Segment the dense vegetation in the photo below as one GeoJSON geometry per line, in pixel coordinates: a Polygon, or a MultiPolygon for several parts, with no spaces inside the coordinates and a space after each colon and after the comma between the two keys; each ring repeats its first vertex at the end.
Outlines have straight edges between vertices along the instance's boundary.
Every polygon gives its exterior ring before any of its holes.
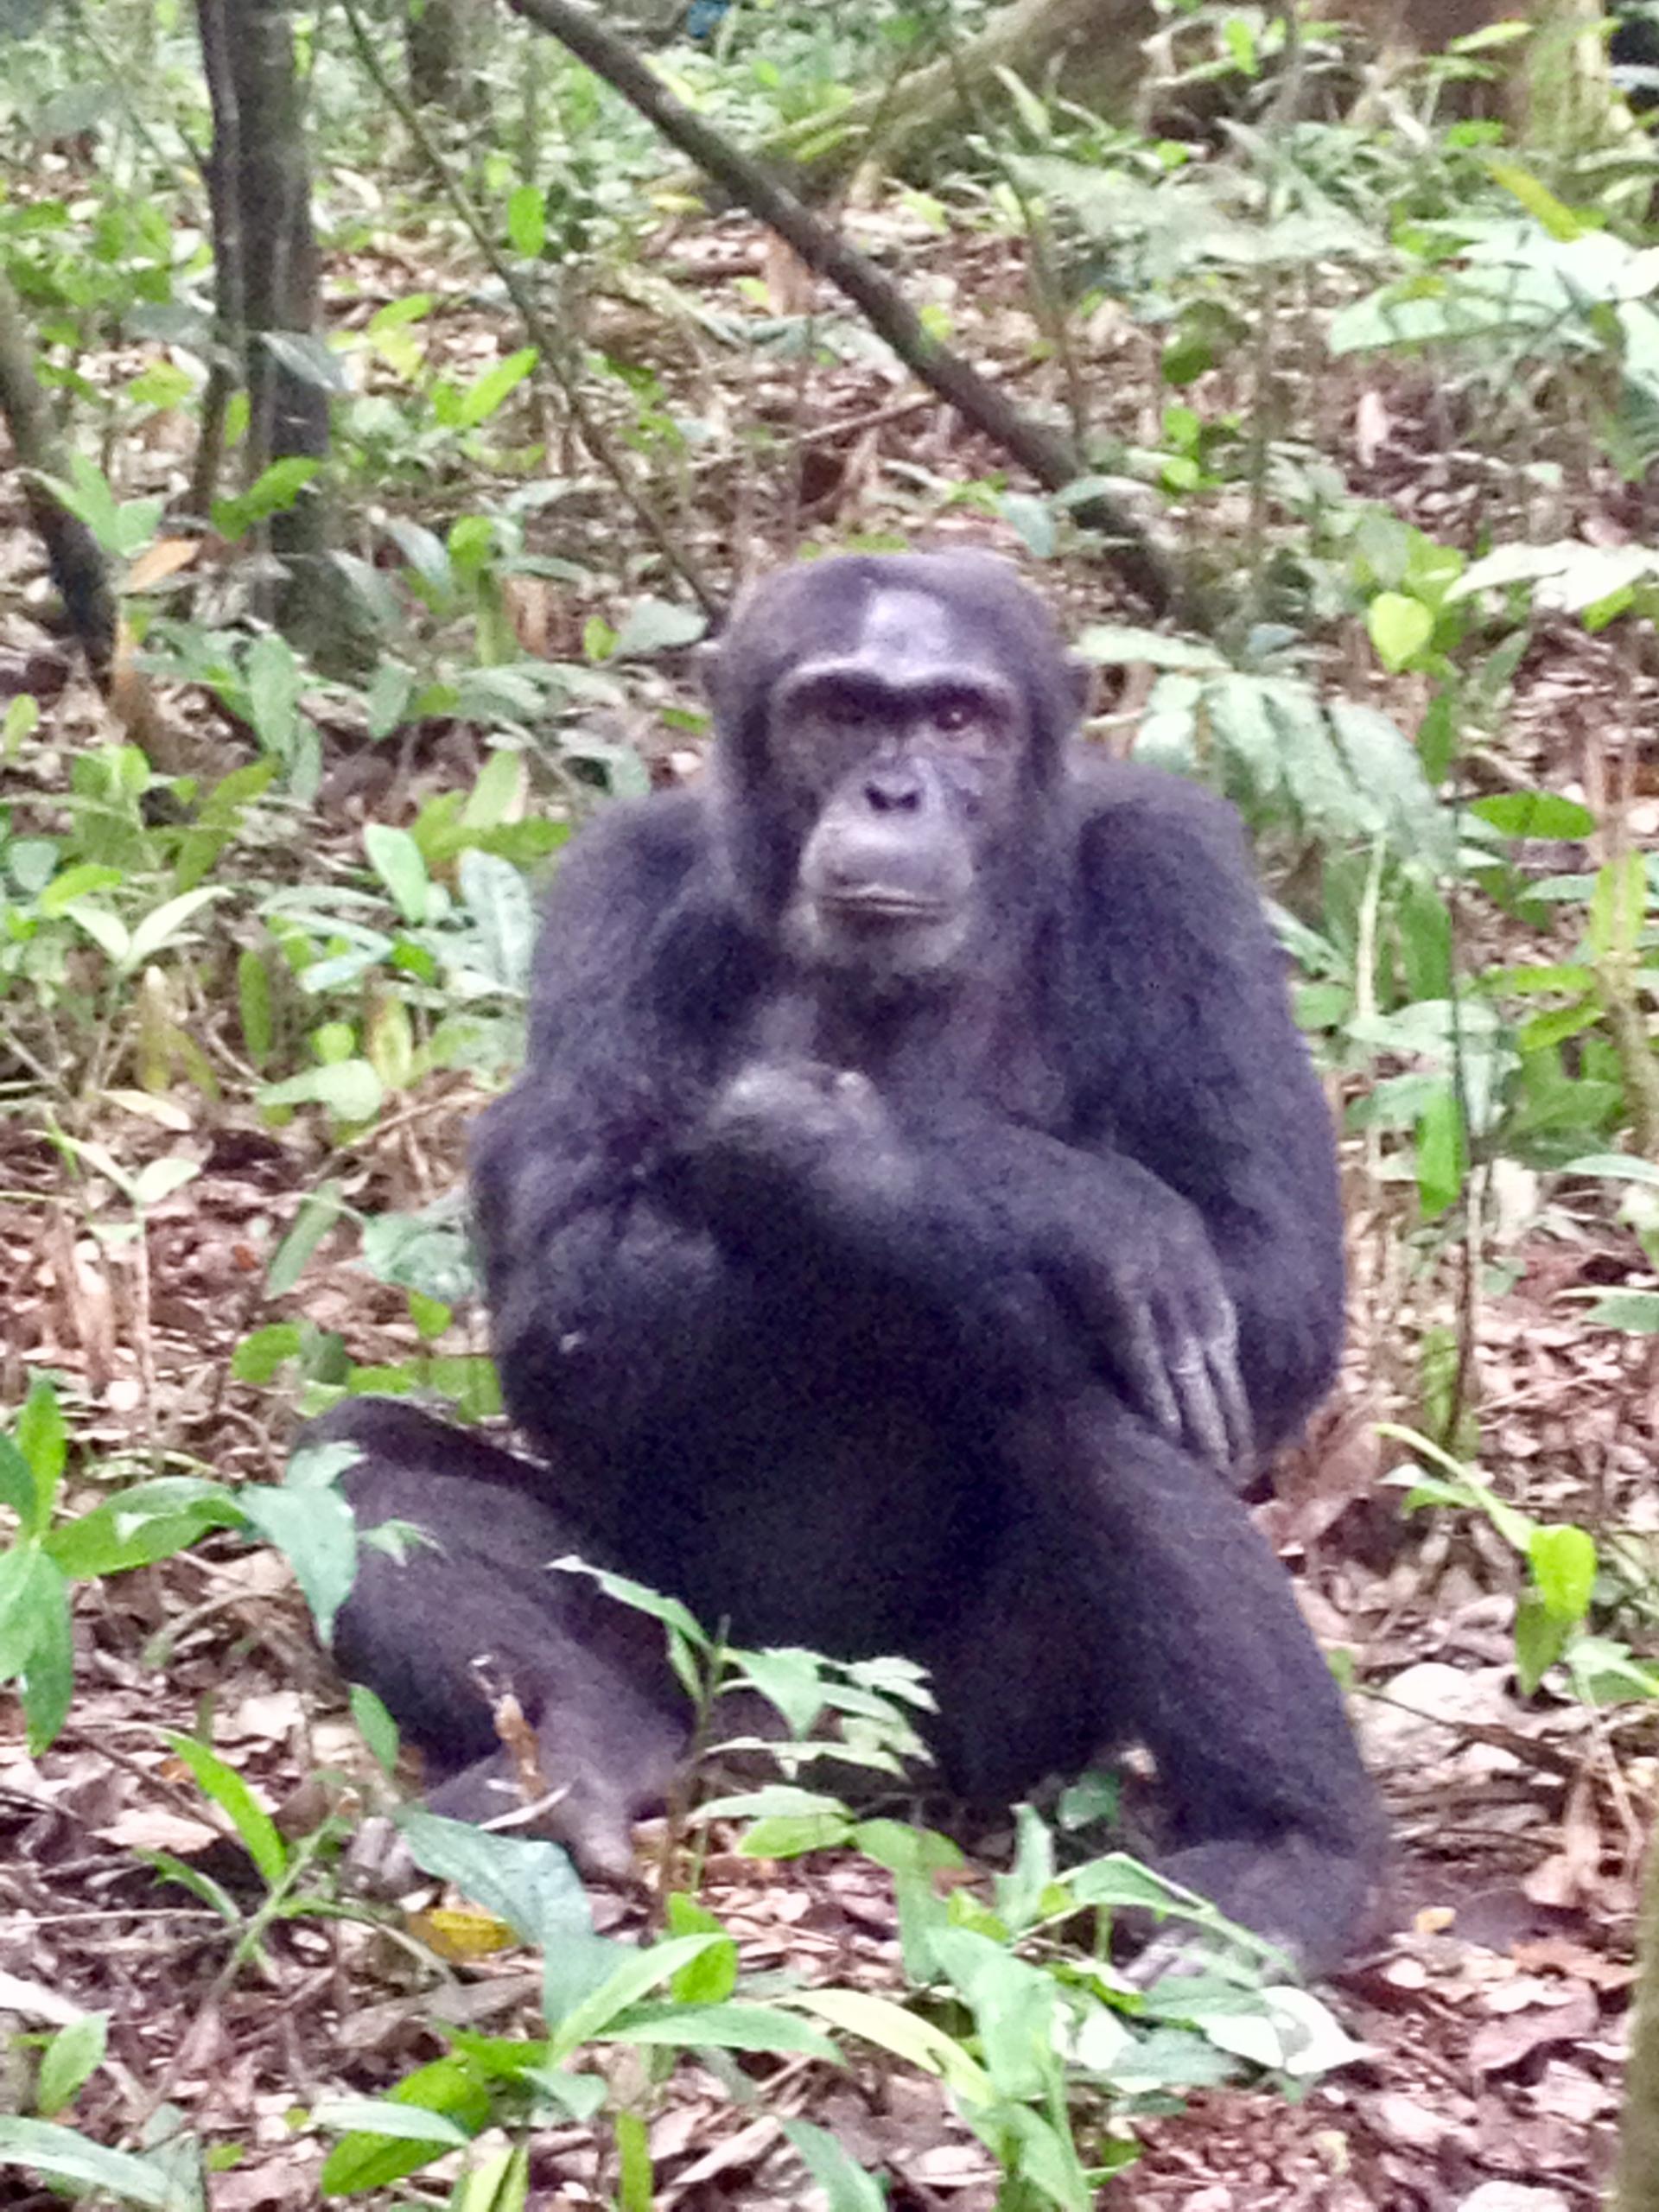
{"type": "Polygon", "coordinates": [[[22,1717],[0,1751],[0,2027],[8,2052],[0,2164],[80,2196],[149,2206],[305,2204],[322,2190],[468,2207],[799,2194],[803,2163],[837,2212],[957,2190],[1080,2208],[1147,2144],[1141,2196],[1311,2159],[1327,2193],[1252,2202],[1454,2203],[1507,2181],[1592,2187],[1604,2175],[1659,1680],[1651,1491],[1659,1304],[1659,785],[1652,619],[1659,588],[1659,259],[1653,148],[1607,86],[1598,29],[1477,29],[1448,56],[1375,58],[1351,29],[1229,5],[1087,10],[957,0],[603,10],[640,85],[551,0],[494,19],[450,0],[294,13],[241,0],[97,0],[59,13],[15,0],[0,13],[0,404],[20,465],[0,490],[0,1669],[22,1717]],[[359,1390],[419,1390],[479,1421],[498,1409],[457,1195],[467,1118],[517,1065],[536,888],[588,809],[695,772],[704,720],[691,653],[745,576],[803,551],[968,541],[1015,556],[1103,671],[1097,741],[1211,782],[1243,810],[1345,1141],[1354,1281],[1351,1376],[1264,1514],[1357,1690],[1407,1857],[1405,1948],[1322,2004],[1196,1906],[1205,1969],[1143,1986],[1110,1964],[1111,1914],[1166,1894],[1091,1830],[1116,1786],[1090,1783],[965,1855],[901,1792],[875,1816],[797,1779],[815,1731],[888,1777],[911,1742],[905,1672],[747,1652],[664,1606],[676,1662],[702,1699],[746,1676],[795,1732],[764,1788],[687,1785],[626,1898],[587,1900],[552,1846],[405,1816],[427,1901],[405,1913],[362,1901],[342,1877],[343,1841],[396,1750],[368,1700],[348,1726],[292,1585],[325,1624],[351,1585],[356,1541],[324,1453],[282,1468],[296,1415],[359,1390]],[[1399,2121],[1430,2082],[1438,2133],[1399,2121]]]}

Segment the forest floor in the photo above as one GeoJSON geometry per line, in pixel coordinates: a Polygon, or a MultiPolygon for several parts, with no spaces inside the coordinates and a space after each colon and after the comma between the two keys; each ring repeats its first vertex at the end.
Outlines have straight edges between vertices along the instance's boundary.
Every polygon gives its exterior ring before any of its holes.
{"type": "MultiPolygon", "coordinates": [[[[1340,1389],[1260,1510],[1323,1641],[1352,1656],[1356,1721],[1393,1815],[1395,1865],[1374,1943],[1330,1989],[1334,2011],[1366,2053],[1293,2104],[1268,2088],[1207,2093],[1141,2128],[1145,2155],[1106,2201],[1166,2212],[1572,2212],[1595,2203],[1608,2171],[1627,2018],[1637,1866],[1654,1792],[1659,1719],[1645,1707],[1603,1711],[1516,1690],[1512,1657],[1516,1562],[1486,1528],[1441,1513],[1403,1518],[1376,1421],[1415,1419],[1416,1345],[1455,1309],[1458,1255],[1405,1265],[1411,1192],[1349,1143],[1353,1352],[1340,1389]]],[[[130,2142],[163,2105],[240,2156],[212,2185],[215,2212],[314,2202],[320,2143],[295,2131],[294,2110],[331,2091],[370,2092],[435,2051],[435,2017],[505,2031],[535,2011],[534,1961],[512,1951],[458,1964],[440,1989],[398,1943],[364,1927],[300,1916],[272,1930],[261,1964],[231,1971],[221,1916],[154,1875],[144,1853],[168,1852],[245,1896],[248,1873],[160,1738],[211,1714],[213,1741],[270,1804],[303,1826],[314,1772],[360,1760],[341,1695],[281,1561],[225,1541],[82,1590],[75,1704],[63,1736],[38,1760],[0,1723],[0,2014],[36,2029],[86,2007],[111,2012],[109,2057],[73,2115],[99,2140],[130,2142]]],[[[312,1122],[267,1128],[247,1096],[187,1103],[200,1174],[148,1218],[148,1344],[139,1346],[132,1249],[93,1242],[45,1127],[61,1103],[41,1092],[0,1117],[0,1276],[9,1286],[0,1395],[10,1401],[25,1364],[67,1379],[91,1496],[112,1456],[182,1452],[225,1478],[270,1478],[293,1426],[286,1402],[230,1380],[231,1352],[262,1321],[301,1311],[365,1361],[397,1361],[416,1347],[404,1301],[327,1243],[291,1297],[272,1306],[262,1270],[327,1156],[312,1122]]],[[[1651,1546],[1659,1532],[1659,1342],[1586,1327],[1578,1294],[1650,1281],[1635,1240],[1594,1204],[1542,1218],[1519,1183],[1494,1229],[1513,1281],[1478,1300],[1477,1374],[1483,1475],[1516,1505],[1651,1546]]],[[[868,365],[757,372],[728,396],[733,419],[810,430],[794,495],[817,538],[920,526],[906,468],[973,480],[996,462],[931,404],[895,410],[893,388],[868,365]]],[[[880,1986],[897,1980],[892,1894],[878,1868],[833,1854],[772,1866],[725,1855],[713,1860],[705,1899],[741,1942],[746,1966],[779,1965],[880,1986]]],[[[896,2206],[980,2212],[994,2197],[993,2168],[927,2080],[872,2067],[836,2077],[806,2069],[768,2099],[832,2126],[854,2157],[891,2177],[896,2206]]],[[[28,687],[48,701],[45,727],[0,773],[0,803],[46,819],[72,750],[116,734],[33,610],[38,556],[13,484],[0,486],[0,696],[28,687]]],[[[777,2131],[683,2065],[651,2126],[659,2204],[697,2208],[798,2201],[800,2171],[777,2131]]],[[[1580,737],[1630,714],[1628,679],[1594,646],[1563,634],[1529,655],[1506,746],[1518,777],[1553,790],[1582,785],[1580,737]]],[[[1430,442],[1413,391],[1338,394],[1326,416],[1365,431],[1343,454],[1351,481],[1444,536],[1479,490],[1479,470],[1430,442]]],[[[416,1206],[454,1184],[476,1093],[443,1081],[326,1162],[364,1211],[416,1206]]],[[[919,281],[954,303],[960,340],[994,357],[1011,281],[978,245],[929,251],[919,281]]],[[[579,2205],[606,2187],[590,2136],[575,2128],[537,2144],[534,2202],[579,2205]]],[[[363,805],[348,784],[279,864],[334,876],[354,852],[363,805]]],[[[453,748],[411,752],[372,796],[376,818],[397,821],[458,778],[453,748]]],[[[680,280],[710,285],[768,264],[751,232],[730,221],[678,251],[680,280]]],[[[1109,582],[1076,563],[1039,572],[1070,613],[1104,611],[1109,582]]],[[[1120,398],[1146,369],[1106,332],[1090,370],[1120,398]]],[[[546,650],[571,651],[588,607],[553,602],[546,650]]],[[[959,509],[943,527],[1018,551],[1011,533],[959,509]]],[[[642,1925],[640,1898],[599,1894],[601,1928],[642,1925]]],[[[642,741],[662,776],[686,766],[648,733],[642,741]]],[[[736,461],[709,511],[741,505],[736,461]]]]}

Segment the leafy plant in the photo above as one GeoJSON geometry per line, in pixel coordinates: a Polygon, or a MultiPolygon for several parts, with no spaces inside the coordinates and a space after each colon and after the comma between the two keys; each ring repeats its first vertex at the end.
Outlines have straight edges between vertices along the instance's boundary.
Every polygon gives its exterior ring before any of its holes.
{"type": "Polygon", "coordinates": [[[1516,1609],[1515,1636],[1516,1674],[1523,1694],[1535,1693],[1552,1666],[1564,1663],[1575,1695],[1593,1705],[1659,1697],[1659,1665],[1634,1658],[1627,1646],[1586,1632],[1587,1619],[1597,1589],[1599,1561],[1595,1540],[1586,1529],[1571,1523],[1541,1523],[1500,1498],[1488,1484],[1429,1440],[1410,1431],[1383,1423],[1379,1430],[1433,1463],[1437,1473],[1410,1466],[1387,1478],[1406,1490],[1405,1511],[1434,1504],[1481,1512],[1526,1564],[1527,1584],[1516,1609]]]}

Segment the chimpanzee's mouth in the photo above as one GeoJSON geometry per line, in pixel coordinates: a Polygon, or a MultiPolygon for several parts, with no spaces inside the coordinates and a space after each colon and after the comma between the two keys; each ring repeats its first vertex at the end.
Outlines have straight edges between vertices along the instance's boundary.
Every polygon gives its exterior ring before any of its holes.
{"type": "Polygon", "coordinates": [[[820,905],[830,919],[855,923],[887,923],[913,925],[939,922],[949,918],[954,910],[947,902],[896,889],[874,887],[868,890],[840,893],[821,899],[820,905]]]}

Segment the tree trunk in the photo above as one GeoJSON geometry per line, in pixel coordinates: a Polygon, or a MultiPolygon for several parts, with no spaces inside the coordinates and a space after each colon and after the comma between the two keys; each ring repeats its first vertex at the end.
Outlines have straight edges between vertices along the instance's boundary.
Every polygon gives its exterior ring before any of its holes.
{"type": "Polygon", "coordinates": [[[1638,1943],[1638,1972],[1635,1993],[1636,2016],[1627,2068],[1619,2163],[1609,2212],[1659,2212],[1659,1851],[1649,1835],[1638,1943]]]}
{"type": "MultiPolygon", "coordinates": [[[[242,350],[250,400],[248,468],[251,481],[273,461],[296,457],[325,461],[328,451],[328,367],[319,342],[321,260],[310,218],[308,168],[287,0],[226,0],[224,69],[208,72],[214,107],[213,168],[215,211],[234,212],[234,234],[216,237],[216,252],[239,256],[239,282],[221,287],[219,298],[238,298],[243,320],[242,350]]],[[[285,632],[307,649],[325,651],[338,634],[344,598],[327,565],[328,512],[320,491],[309,486],[270,522],[270,545],[283,572],[275,599],[275,616],[285,632]]]]}
{"type": "Polygon", "coordinates": [[[70,474],[67,452],[60,442],[45,394],[35,374],[32,349],[19,304],[3,275],[0,273],[0,415],[10,431],[26,505],[41,538],[69,622],[101,690],[108,690],[115,661],[118,621],[117,605],[103,553],[87,524],[59,504],[41,479],[67,480],[70,474]]]}

